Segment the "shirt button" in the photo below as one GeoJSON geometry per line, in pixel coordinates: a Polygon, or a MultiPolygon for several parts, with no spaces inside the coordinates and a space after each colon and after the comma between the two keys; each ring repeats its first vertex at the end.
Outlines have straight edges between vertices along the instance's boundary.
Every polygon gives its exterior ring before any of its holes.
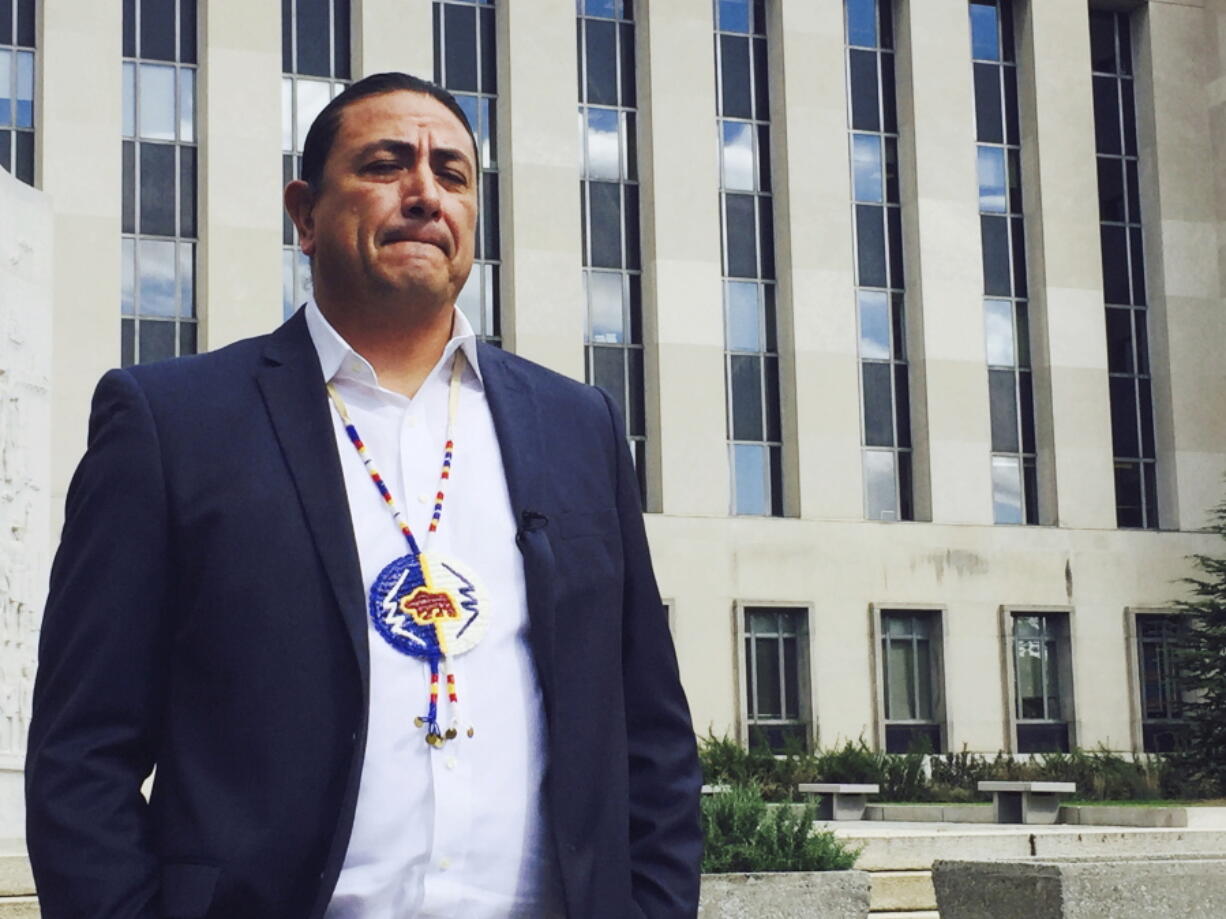
{"type": "Polygon", "coordinates": [[[444,857],[439,860],[438,866],[442,870],[448,870],[451,865],[451,861],[448,857],[444,857]]]}
{"type": "Polygon", "coordinates": [[[430,504],[430,495],[426,493],[421,493],[418,497],[419,502],[423,504],[430,504]]]}
{"type": "Polygon", "coordinates": [[[457,765],[457,759],[453,756],[448,756],[446,760],[446,767],[449,769],[455,769],[457,765]]]}

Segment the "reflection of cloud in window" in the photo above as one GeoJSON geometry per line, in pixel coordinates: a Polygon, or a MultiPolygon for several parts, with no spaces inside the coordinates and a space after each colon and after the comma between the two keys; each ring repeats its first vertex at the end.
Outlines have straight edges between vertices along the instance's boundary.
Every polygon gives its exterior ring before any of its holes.
{"type": "Polygon", "coordinates": [[[855,196],[857,201],[874,202],[882,202],[882,181],[881,148],[877,137],[873,135],[855,135],[853,146],[853,165],[855,180],[855,196]]]}
{"type": "Polygon", "coordinates": [[[175,311],[176,274],[175,269],[175,244],[171,242],[141,240],[139,252],[139,270],[140,276],[138,309],[141,314],[174,317],[175,311]]]}
{"type": "Polygon", "coordinates": [[[618,180],[621,176],[619,167],[620,149],[617,111],[590,110],[588,120],[588,154],[589,158],[588,177],[594,179],[618,180]]]}
{"type": "Polygon", "coordinates": [[[1002,148],[980,147],[978,153],[978,164],[980,195],[980,208],[982,212],[999,213],[1007,212],[1005,164],[1005,153],[1002,148]]]}
{"type": "Polygon", "coordinates": [[[1012,306],[1008,301],[988,300],[985,304],[985,328],[988,364],[999,366],[1014,366],[1013,329],[1013,319],[1012,306]]]}
{"type": "Polygon", "coordinates": [[[723,126],[724,132],[724,181],[726,190],[754,190],[753,126],[747,123],[725,122],[723,126]]]}

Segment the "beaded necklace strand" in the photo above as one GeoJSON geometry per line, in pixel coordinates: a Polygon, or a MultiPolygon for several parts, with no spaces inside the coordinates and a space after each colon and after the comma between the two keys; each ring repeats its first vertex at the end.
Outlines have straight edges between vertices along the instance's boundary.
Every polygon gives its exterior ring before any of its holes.
{"type": "MultiPolygon", "coordinates": [[[[411,553],[418,558],[422,552],[407,522],[396,505],[391,493],[377,469],[348,413],[346,405],[330,381],[327,385],[328,393],[343,423],[347,434],[357,451],[376,488],[388,507],[394,521],[405,537],[411,553]]],[[[457,349],[453,358],[449,389],[448,412],[444,458],[431,521],[428,528],[427,545],[430,535],[437,531],[441,517],[445,497],[444,484],[449,479],[454,448],[454,425],[458,410],[461,377],[465,361],[463,350],[457,349]]]]}
{"type": "MultiPolygon", "coordinates": [[[[411,554],[425,568],[423,552],[368,451],[349,415],[344,401],[332,383],[328,381],[326,389],[346,431],[371,479],[389,510],[393,520],[404,536],[411,554]]],[[[466,359],[461,348],[454,352],[449,387],[448,412],[444,457],[433,511],[426,538],[426,545],[438,529],[445,499],[445,483],[449,480],[454,449],[454,428],[458,410],[461,378],[466,359]]],[[[415,719],[416,726],[428,726],[426,741],[432,746],[441,746],[444,740],[454,738],[458,732],[454,724],[444,733],[439,729],[437,720],[440,675],[436,667],[432,665],[431,672],[429,709],[427,715],[415,719]]],[[[458,700],[454,673],[448,668],[446,679],[449,700],[455,721],[458,725],[458,700]]],[[[471,737],[474,731],[470,726],[466,733],[471,737]]]]}

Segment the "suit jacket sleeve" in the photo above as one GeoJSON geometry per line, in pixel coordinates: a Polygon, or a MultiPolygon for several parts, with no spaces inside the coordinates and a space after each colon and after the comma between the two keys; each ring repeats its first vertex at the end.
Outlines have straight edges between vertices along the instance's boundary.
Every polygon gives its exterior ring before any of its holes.
{"type": "Polygon", "coordinates": [[[637,480],[619,413],[606,393],[606,403],[613,421],[618,455],[618,505],[624,562],[623,669],[629,763],[630,851],[633,901],[647,919],[680,919],[697,915],[702,838],[698,815],[701,777],[690,713],[680,682],[672,639],[652,568],[644,526],[637,480]]]}
{"type": "Polygon", "coordinates": [[[159,880],[148,809],[139,788],[154,764],[161,703],[166,687],[164,617],[168,588],[167,504],[158,440],[149,406],[134,378],[125,371],[110,371],[97,386],[92,407],[88,449],[70,485],[61,544],[52,567],[51,588],[43,622],[26,768],[27,841],[44,919],[126,919],[153,916],[159,880]]]}

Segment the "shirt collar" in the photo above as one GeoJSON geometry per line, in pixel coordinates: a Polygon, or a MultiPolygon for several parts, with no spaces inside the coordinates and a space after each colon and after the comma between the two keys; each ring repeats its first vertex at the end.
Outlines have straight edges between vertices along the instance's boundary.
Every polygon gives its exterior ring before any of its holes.
{"type": "MultiPolygon", "coordinates": [[[[326,319],[312,296],[305,305],[305,318],[310,336],[319,359],[324,381],[329,382],[338,377],[353,379],[373,385],[378,385],[374,368],[365,358],[353,349],[326,319]]],[[[463,350],[469,366],[480,384],[482,378],[478,360],[476,335],[468,319],[460,309],[453,307],[452,334],[438,363],[430,375],[436,374],[441,366],[446,365],[457,349],[463,350]]]]}

